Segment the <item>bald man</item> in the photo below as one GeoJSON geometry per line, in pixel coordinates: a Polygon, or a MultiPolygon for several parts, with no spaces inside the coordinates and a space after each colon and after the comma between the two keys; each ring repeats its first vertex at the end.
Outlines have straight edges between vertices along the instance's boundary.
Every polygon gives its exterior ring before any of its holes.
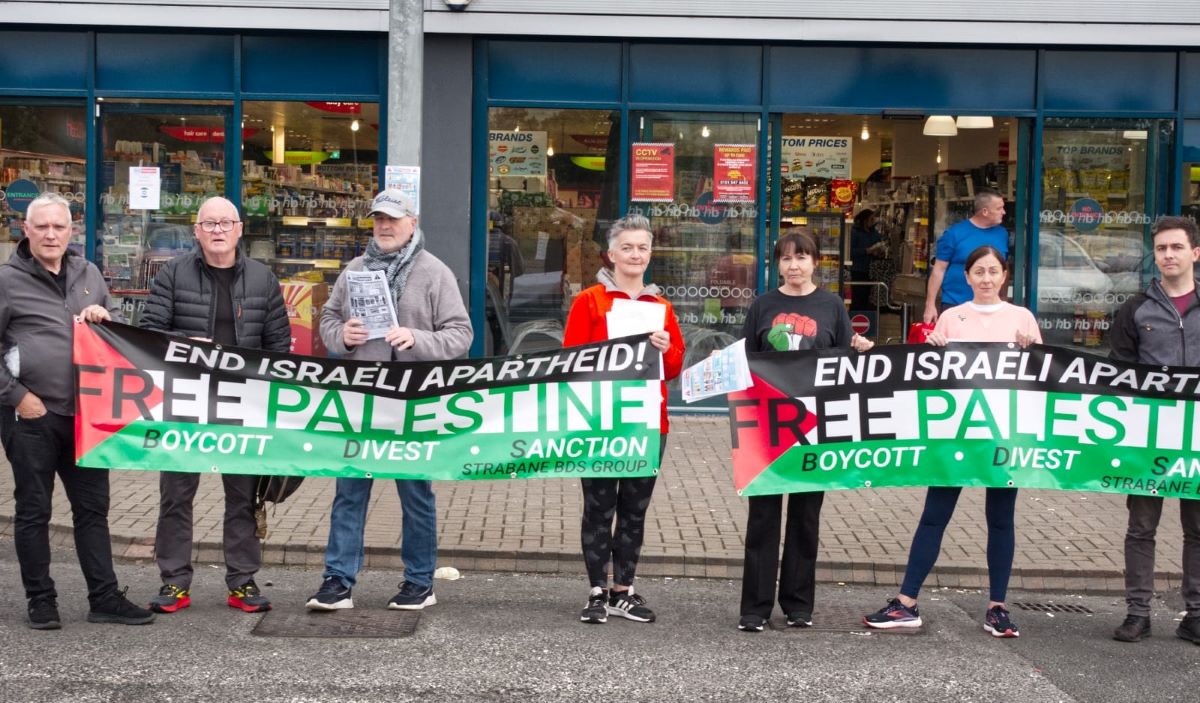
{"type": "MultiPolygon", "coordinates": [[[[290,326],[277,278],[264,264],[244,256],[239,247],[243,226],[236,206],[222,197],[207,199],[198,211],[194,232],[198,245],[190,252],[171,260],[160,269],[153,283],[141,321],[147,329],[246,348],[288,353],[291,340],[290,326]]],[[[192,575],[193,502],[199,481],[198,473],[162,472],[160,480],[160,508],[155,547],[163,585],[149,607],[158,613],[171,613],[189,607],[192,575]]],[[[250,613],[270,610],[270,600],[262,594],[253,578],[261,566],[261,543],[256,534],[254,510],[256,475],[222,475],[225,499],[223,543],[226,567],[227,605],[250,613]]]]}

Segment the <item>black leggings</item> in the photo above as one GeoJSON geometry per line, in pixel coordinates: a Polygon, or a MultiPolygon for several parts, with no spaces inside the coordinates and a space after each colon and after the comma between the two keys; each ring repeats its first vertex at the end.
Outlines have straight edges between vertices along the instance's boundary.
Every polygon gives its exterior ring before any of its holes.
{"type": "MultiPolygon", "coordinates": [[[[608,583],[608,565],[611,558],[613,566],[613,583],[622,586],[632,586],[644,537],[645,519],[657,476],[610,479],[606,478],[581,479],[584,500],[581,533],[582,551],[591,587],[607,588],[608,583]],[[615,531],[613,527],[614,513],[616,517],[615,531]]],[[[665,450],[666,435],[662,435],[660,446],[660,467],[665,450]]]]}

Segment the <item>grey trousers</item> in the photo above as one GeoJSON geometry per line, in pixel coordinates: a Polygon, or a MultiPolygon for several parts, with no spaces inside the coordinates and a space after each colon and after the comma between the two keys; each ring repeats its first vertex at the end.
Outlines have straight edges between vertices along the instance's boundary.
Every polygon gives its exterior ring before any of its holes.
{"type": "MultiPolygon", "coordinates": [[[[155,545],[156,559],[163,583],[175,585],[185,589],[190,588],[193,572],[191,560],[193,541],[193,503],[199,482],[199,473],[161,472],[160,477],[160,506],[155,545]]],[[[229,589],[237,588],[251,580],[261,567],[261,543],[256,534],[256,523],[254,515],[254,499],[257,477],[248,475],[222,475],[225,499],[223,533],[223,548],[226,566],[226,582],[229,589]]]]}
{"type": "MultiPolygon", "coordinates": [[[[1150,613],[1150,601],[1154,591],[1155,535],[1161,518],[1163,498],[1131,495],[1127,499],[1129,514],[1128,527],[1125,540],[1126,598],[1128,614],[1149,617],[1150,613]]],[[[1180,499],[1180,514],[1183,533],[1182,578],[1182,595],[1188,615],[1200,616],[1200,500],[1180,499]]]]}

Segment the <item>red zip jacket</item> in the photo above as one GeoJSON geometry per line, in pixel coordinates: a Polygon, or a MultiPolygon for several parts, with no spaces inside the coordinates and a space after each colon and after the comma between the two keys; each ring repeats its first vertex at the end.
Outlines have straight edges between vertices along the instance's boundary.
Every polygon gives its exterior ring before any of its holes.
{"type": "MultiPolygon", "coordinates": [[[[615,288],[609,277],[601,276],[601,282],[582,291],[573,302],[565,325],[563,346],[568,347],[608,340],[606,315],[613,305],[613,300],[619,298],[630,299],[627,294],[615,288]]],[[[681,373],[684,355],[684,343],[671,303],[657,294],[658,287],[650,284],[638,295],[637,300],[660,303],[666,305],[666,316],[665,329],[671,337],[671,346],[663,355],[664,372],[666,380],[674,379],[681,373]]],[[[666,400],[667,390],[665,380],[661,385],[661,432],[665,435],[669,429],[666,400]]]]}

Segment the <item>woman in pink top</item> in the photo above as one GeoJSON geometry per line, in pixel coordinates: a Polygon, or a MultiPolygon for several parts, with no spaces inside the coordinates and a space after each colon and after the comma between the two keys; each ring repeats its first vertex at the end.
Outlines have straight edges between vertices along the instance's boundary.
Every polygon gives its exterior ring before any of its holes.
{"type": "MultiPolygon", "coordinates": [[[[966,261],[966,279],[973,292],[973,301],[946,310],[938,319],[935,329],[926,339],[929,344],[943,346],[950,342],[1014,342],[1023,347],[1042,341],[1037,321],[1030,311],[1001,300],[1000,292],[1006,281],[1006,263],[1000,252],[991,246],[982,246],[971,252],[966,261]]],[[[936,562],[943,536],[961,491],[961,487],[929,487],[922,516],[914,537],[903,582],[898,595],[880,610],[864,617],[864,624],[875,629],[918,627],[922,624],[917,603],[920,588],[936,562]]],[[[1014,519],[1017,490],[1013,488],[986,488],[985,510],[988,532],[987,557],[990,587],[990,600],[984,621],[984,629],[995,637],[1019,637],[1019,632],[1004,603],[1011,573],[1015,541],[1014,519]]]]}

